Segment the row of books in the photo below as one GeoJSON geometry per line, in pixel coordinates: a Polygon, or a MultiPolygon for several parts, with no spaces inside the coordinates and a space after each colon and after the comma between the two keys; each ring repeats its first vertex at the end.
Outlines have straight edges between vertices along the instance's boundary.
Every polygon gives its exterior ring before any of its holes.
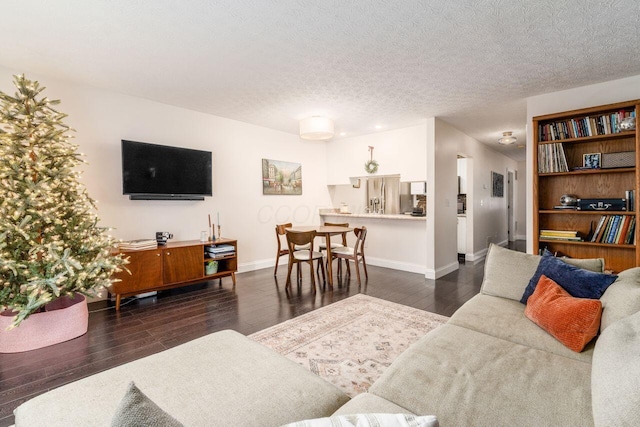
{"type": "Polygon", "coordinates": [[[590,241],[598,243],[619,244],[635,244],[635,233],[636,217],[627,215],[603,215],[600,219],[592,236],[590,241]]]}
{"type": "Polygon", "coordinates": [[[631,111],[621,110],[621,111],[609,114],[594,116],[587,116],[582,118],[559,121],[539,125],[539,131],[540,141],[551,141],[560,140],[618,133],[621,131],[619,124],[622,120],[628,117],[635,117],[635,111],[631,111]]]}
{"type": "Polygon", "coordinates": [[[158,245],[156,239],[136,239],[138,240],[124,241],[119,243],[119,249],[124,250],[137,250],[156,249],[158,245]]]}
{"type": "Polygon", "coordinates": [[[561,143],[553,143],[549,144],[542,144],[538,145],[538,173],[568,172],[568,166],[563,146],[561,143]]]}
{"type": "Polygon", "coordinates": [[[580,236],[578,231],[568,230],[540,230],[540,239],[552,240],[575,241],[583,241],[583,238],[580,236]]]}

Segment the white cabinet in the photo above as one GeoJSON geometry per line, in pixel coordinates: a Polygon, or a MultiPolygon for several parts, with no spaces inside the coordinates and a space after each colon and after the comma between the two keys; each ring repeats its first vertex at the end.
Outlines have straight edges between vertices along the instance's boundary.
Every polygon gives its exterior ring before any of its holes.
{"type": "Polygon", "coordinates": [[[461,254],[466,254],[466,223],[467,217],[457,216],[457,248],[458,248],[457,252],[461,254]]]}

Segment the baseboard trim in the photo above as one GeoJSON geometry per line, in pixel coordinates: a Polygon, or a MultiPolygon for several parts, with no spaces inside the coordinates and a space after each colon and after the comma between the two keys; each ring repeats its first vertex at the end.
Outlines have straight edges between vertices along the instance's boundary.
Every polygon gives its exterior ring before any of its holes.
{"type": "MultiPolygon", "coordinates": [[[[366,260],[368,265],[372,265],[397,270],[422,274],[426,274],[426,270],[425,266],[383,259],[372,257],[367,257],[366,260]]],[[[238,271],[239,273],[252,271],[267,268],[274,268],[275,264],[273,259],[262,260],[246,263],[238,264],[238,271]]],[[[287,268],[287,262],[286,257],[282,257],[278,268],[287,268]]]]}
{"type": "Polygon", "coordinates": [[[407,263],[371,257],[366,257],[367,264],[382,267],[398,270],[409,272],[424,274],[426,273],[426,267],[422,265],[418,265],[410,263],[407,263]]]}
{"type": "MultiPolygon", "coordinates": [[[[275,264],[274,259],[269,259],[267,260],[259,260],[251,262],[246,263],[242,263],[238,265],[238,273],[248,272],[261,269],[268,268],[274,268],[275,264]]],[[[287,267],[287,261],[285,257],[283,257],[281,262],[279,263],[279,267],[282,267],[284,264],[285,270],[287,267]]]]}
{"type": "MultiPolygon", "coordinates": [[[[408,272],[422,274],[428,279],[437,279],[459,269],[459,263],[456,261],[434,270],[428,269],[423,265],[396,261],[372,257],[366,257],[367,265],[370,265],[408,272]]],[[[273,259],[261,260],[253,262],[239,264],[238,269],[239,273],[252,271],[267,268],[273,268],[275,264],[273,259]]],[[[480,252],[481,256],[467,254],[465,259],[468,261],[480,262],[486,254],[487,248],[480,252]],[[474,260],[479,257],[479,261],[474,260]]],[[[279,268],[287,268],[287,262],[284,256],[279,263],[279,268]]]]}

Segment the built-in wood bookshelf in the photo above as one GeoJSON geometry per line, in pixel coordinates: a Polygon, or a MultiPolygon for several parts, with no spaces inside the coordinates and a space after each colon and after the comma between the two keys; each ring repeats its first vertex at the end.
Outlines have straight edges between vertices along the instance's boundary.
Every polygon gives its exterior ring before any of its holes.
{"type": "Polygon", "coordinates": [[[617,211],[558,209],[562,195],[569,194],[584,199],[622,199],[632,190],[636,196],[640,187],[640,175],[638,167],[640,163],[640,138],[638,113],[640,109],[640,100],[612,104],[534,117],[533,122],[534,157],[533,162],[533,246],[536,253],[545,248],[573,258],[604,258],[606,268],[616,272],[640,265],[640,250],[637,241],[638,230],[634,232],[630,243],[613,243],[591,242],[590,234],[594,231],[603,215],[630,216],[637,219],[637,202],[626,210],[617,211]],[[582,169],[584,154],[600,153],[601,165],[603,153],[634,152],[635,164],[627,167],[582,169]],[[549,239],[540,236],[540,230],[554,230],[577,231],[584,241],[549,239]],[[635,115],[635,130],[621,130],[618,125],[624,116],[635,115]],[[549,162],[548,154],[560,157],[549,162]],[[550,168],[554,160],[559,168],[550,168]],[[566,161],[566,168],[561,164],[566,161]],[[547,148],[548,144],[556,144],[547,148]]]}

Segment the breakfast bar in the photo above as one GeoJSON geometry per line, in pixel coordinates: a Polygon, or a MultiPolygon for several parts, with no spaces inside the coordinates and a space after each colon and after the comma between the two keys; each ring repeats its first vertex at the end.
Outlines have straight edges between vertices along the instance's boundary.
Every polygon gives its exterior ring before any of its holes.
{"type": "MultiPolygon", "coordinates": [[[[405,271],[426,274],[426,254],[427,250],[426,237],[426,217],[403,214],[348,213],[341,213],[335,209],[321,209],[319,213],[321,223],[349,223],[349,227],[355,227],[366,226],[368,231],[365,249],[368,264],[391,268],[405,271]]],[[[349,245],[352,245],[355,240],[353,233],[349,233],[348,237],[349,245]]]]}

